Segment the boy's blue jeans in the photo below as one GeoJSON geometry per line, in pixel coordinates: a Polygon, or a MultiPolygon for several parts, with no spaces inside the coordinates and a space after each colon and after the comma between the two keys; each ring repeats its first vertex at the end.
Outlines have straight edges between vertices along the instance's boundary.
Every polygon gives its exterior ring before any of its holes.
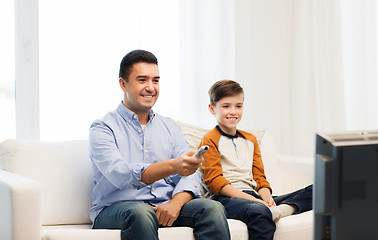
{"type": "MultiPolygon", "coordinates": [[[[156,215],[153,209],[145,203],[137,202],[117,202],[108,207],[104,208],[95,219],[93,228],[98,229],[121,229],[121,240],[137,240],[146,239],[151,240],[158,239],[158,233],[159,223],[156,215]]],[[[230,239],[230,234],[228,225],[225,214],[224,207],[218,202],[207,199],[193,199],[183,206],[179,216],[173,224],[174,227],[179,226],[185,226],[192,227],[195,238],[203,240],[210,239],[215,239],[219,240],[224,239],[230,239]]]]}
{"type": "MultiPolygon", "coordinates": [[[[271,210],[262,203],[241,198],[221,196],[215,196],[213,199],[223,204],[226,210],[227,218],[240,220],[247,224],[250,240],[258,240],[267,239],[272,240],[276,229],[276,226],[272,218],[271,210]]],[[[272,196],[277,206],[281,204],[287,204],[296,206],[297,210],[294,214],[296,214],[307,211],[312,210],[312,185],[291,193],[279,196],[272,196]]],[[[262,199],[259,195],[252,191],[243,191],[259,199],[262,199]]]]}

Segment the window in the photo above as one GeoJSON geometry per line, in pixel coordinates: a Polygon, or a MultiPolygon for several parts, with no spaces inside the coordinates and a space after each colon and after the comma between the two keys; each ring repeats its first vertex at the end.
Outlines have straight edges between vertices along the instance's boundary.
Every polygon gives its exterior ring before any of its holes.
{"type": "Polygon", "coordinates": [[[179,101],[171,101],[171,99],[179,99],[178,92],[172,89],[178,89],[179,54],[178,1],[173,0],[165,1],[146,0],[136,1],[114,0],[110,1],[90,0],[39,0],[40,64],[40,118],[41,140],[68,140],[77,138],[82,139],[87,138],[90,124],[96,119],[108,112],[115,109],[124,96],[118,84],[118,74],[120,61],[125,54],[134,49],[144,49],[152,52],[158,57],[161,79],[161,93],[158,101],[154,109],[160,113],[177,119],[179,101]]]}
{"type": "Polygon", "coordinates": [[[11,0],[0,1],[0,27],[1,31],[0,46],[0,74],[1,72],[0,81],[0,112],[1,110],[0,119],[0,141],[10,138],[15,138],[16,134],[15,104],[15,67],[14,30],[14,2],[11,0]]]}

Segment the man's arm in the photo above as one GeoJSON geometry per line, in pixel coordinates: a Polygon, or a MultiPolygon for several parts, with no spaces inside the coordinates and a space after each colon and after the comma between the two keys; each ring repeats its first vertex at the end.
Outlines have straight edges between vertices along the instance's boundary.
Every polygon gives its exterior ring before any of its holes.
{"type": "Polygon", "coordinates": [[[168,203],[157,206],[158,207],[151,206],[155,211],[160,224],[164,226],[172,226],[173,222],[176,220],[180,213],[182,206],[194,198],[192,194],[188,192],[182,192],[175,194],[172,199],[168,203]]]}
{"type": "Polygon", "coordinates": [[[178,174],[182,176],[188,176],[196,172],[196,171],[200,166],[204,158],[196,158],[192,157],[196,150],[194,150],[187,153],[183,154],[176,158],[154,163],[148,166],[146,170],[142,173],[141,178],[142,182],[146,184],[151,184],[159,180],[167,177],[174,174],[178,174]]]}

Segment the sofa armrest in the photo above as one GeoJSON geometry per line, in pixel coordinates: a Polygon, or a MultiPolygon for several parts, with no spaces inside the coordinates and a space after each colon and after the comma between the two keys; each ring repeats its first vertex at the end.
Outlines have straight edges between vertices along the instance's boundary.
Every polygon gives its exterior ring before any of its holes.
{"type": "Polygon", "coordinates": [[[301,157],[285,155],[278,155],[278,159],[279,167],[281,172],[283,184],[283,193],[289,193],[307,186],[313,184],[314,180],[314,159],[310,157],[301,157]]]}
{"type": "Polygon", "coordinates": [[[41,240],[41,195],[40,184],[36,181],[26,178],[4,170],[0,170],[0,239],[5,240],[11,240],[15,239],[20,240],[41,240]]]}

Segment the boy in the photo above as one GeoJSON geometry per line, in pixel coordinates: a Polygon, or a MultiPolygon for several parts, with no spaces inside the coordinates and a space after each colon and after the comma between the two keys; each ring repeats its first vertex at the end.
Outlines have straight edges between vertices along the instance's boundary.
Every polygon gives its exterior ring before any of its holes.
{"type": "Polygon", "coordinates": [[[243,89],[237,82],[229,80],[223,80],[215,83],[209,90],[210,101],[209,108],[211,114],[214,115],[218,124],[214,129],[205,134],[200,145],[209,145],[209,150],[204,156],[204,162],[201,167],[204,175],[204,181],[208,188],[211,198],[220,202],[224,205],[228,218],[237,219],[246,223],[249,231],[249,239],[273,239],[274,233],[276,228],[275,223],[282,217],[307,211],[312,208],[312,185],[293,193],[275,197],[271,195],[272,190],[265,176],[260,150],[255,136],[249,133],[237,129],[237,125],[241,120],[243,112],[244,93],[243,89]]]}

